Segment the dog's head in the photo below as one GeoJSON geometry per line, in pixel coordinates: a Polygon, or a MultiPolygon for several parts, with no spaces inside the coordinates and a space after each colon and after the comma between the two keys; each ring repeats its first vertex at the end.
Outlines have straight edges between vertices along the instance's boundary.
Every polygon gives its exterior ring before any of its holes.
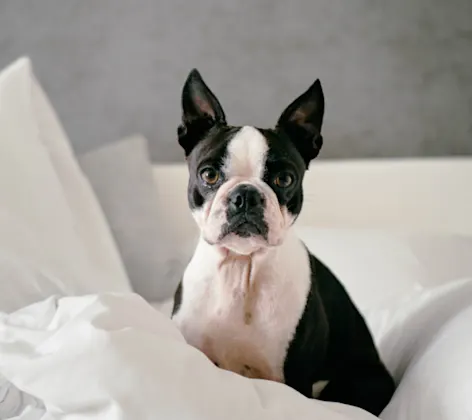
{"type": "Polygon", "coordinates": [[[286,233],[301,211],[303,199],[302,180],[311,160],[317,156],[323,143],[321,132],[324,110],[324,98],[320,82],[316,80],[311,87],[284,110],[274,129],[262,129],[248,126],[240,127],[228,125],[224,112],[218,100],[205,83],[197,70],[193,70],[189,75],[182,91],[182,123],[178,129],[179,144],[184,148],[189,170],[188,199],[191,210],[205,240],[210,243],[243,255],[248,255],[260,250],[282,244],[286,233]]]}

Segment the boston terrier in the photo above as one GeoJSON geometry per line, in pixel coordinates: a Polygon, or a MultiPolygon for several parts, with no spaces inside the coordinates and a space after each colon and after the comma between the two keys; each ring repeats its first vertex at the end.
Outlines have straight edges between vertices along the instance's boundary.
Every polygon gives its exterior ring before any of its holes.
{"type": "Polygon", "coordinates": [[[323,141],[321,130],[324,113],[324,96],[319,79],[285,109],[274,128],[264,129],[248,126],[238,127],[227,124],[223,108],[195,68],[188,76],[182,92],[182,123],[178,129],[179,143],[184,150],[189,171],[188,203],[200,231],[200,239],[176,292],[172,316],[188,343],[201,350],[215,365],[248,377],[282,382],[308,397],[354,405],[378,415],[388,403],[394,391],[394,382],[380,358],[366,323],[340,282],[324,264],[310,253],[294,232],[293,226],[302,208],[303,200],[302,181],[311,161],[319,154],[323,141]]]}

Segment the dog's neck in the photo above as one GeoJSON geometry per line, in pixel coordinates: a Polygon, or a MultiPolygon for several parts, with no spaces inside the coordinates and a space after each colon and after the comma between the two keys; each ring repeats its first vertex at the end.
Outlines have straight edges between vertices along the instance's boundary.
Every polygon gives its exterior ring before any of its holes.
{"type": "Polygon", "coordinates": [[[199,242],[192,259],[189,264],[184,275],[185,287],[192,291],[188,292],[203,299],[213,299],[218,302],[217,307],[229,310],[238,302],[243,305],[241,315],[246,325],[250,324],[254,308],[262,295],[277,294],[281,290],[289,290],[286,285],[290,284],[294,287],[306,288],[309,283],[310,270],[308,254],[304,245],[298,238],[291,228],[284,241],[280,246],[269,248],[251,255],[238,255],[216,246],[208,244],[202,237],[199,242]]]}

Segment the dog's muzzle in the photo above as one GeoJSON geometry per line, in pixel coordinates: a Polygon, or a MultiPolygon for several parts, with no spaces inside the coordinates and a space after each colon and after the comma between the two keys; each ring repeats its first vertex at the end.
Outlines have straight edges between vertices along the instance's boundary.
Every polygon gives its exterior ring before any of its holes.
{"type": "Polygon", "coordinates": [[[251,185],[243,184],[236,187],[229,193],[227,207],[227,223],[223,226],[222,233],[222,237],[232,233],[244,238],[252,236],[261,236],[267,239],[268,231],[268,226],[264,219],[265,198],[258,189],[251,185]]]}

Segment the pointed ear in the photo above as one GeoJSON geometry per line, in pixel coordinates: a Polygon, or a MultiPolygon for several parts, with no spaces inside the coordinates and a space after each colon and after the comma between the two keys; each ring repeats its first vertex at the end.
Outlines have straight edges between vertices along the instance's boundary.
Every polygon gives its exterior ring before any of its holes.
{"type": "Polygon", "coordinates": [[[219,102],[216,97],[206,84],[197,69],[193,69],[188,76],[183,89],[182,96],[183,122],[189,122],[201,118],[210,118],[216,122],[225,123],[225,114],[219,102]]]}
{"type": "Polygon", "coordinates": [[[323,139],[321,135],[321,130],[324,113],[324,97],[320,81],[317,79],[306,92],[301,95],[284,110],[279,119],[277,125],[276,129],[282,131],[290,137],[302,155],[308,167],[310,161],[318,155],[323,143],[323,139]]]}
{"type": "Polygon", "coordinates": [[[226,124],[226,118],[223,110],[217,98],[206,84],[197,69],[193,69],[189,74],[183,88],[182,95],[182,123],[178,129],[179,143],[184,149],[187,157],[198,142],[211,127],[217,124],[226,124]]]}

